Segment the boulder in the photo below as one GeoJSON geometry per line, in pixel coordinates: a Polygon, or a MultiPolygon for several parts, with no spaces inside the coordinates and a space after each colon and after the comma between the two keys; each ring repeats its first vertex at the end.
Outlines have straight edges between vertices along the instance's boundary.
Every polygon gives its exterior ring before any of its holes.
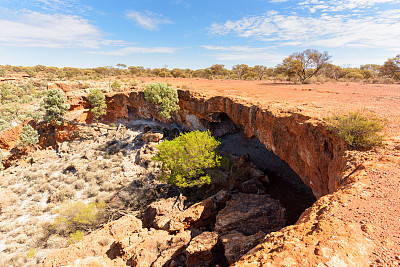
{"type": "Polygon", "coordinates": [[[227,191],[220,191],[219,193],[191,206],[187,210],[171,213],[160,217],[155,220],[153,224],[154,228],[168,231],[172,233],[173,232],[179,231],[193,227],[198,228],[206,228],[210,226],[214,221],[218,211],[218,207],[223,206],[225,202],[229,199],[230,195],[227,191]]]}
{"type": "Polygon", "coordinates": [[[245,182],[244,182],[240,185],[241,187],[241,192],[245,193],[256,194],[264,194],[266,193],[265,189],[263,185],[258,178],[253,178],[249,180],[245,182]]]}
{"type": "MultiPolygon", "coordinates": [[[[176,196],[175,198],[161,199],[157,201],[152,203],[143,211],[142,216],[143,225],[149,228],[154,226],[153,224],[155,220],[163,216],[168,214],[172,211],[174,207],[174,205],[177,201],[177,200],[176,196]]],[[[178,206],[176,205],[175,205],[176,208],[178,206]]]]}
{"type": "Polygon", "coordinates": [[[253,235],[247,236],[239,232],[234,232],[221,237],[220,239],[223,245],[225,253],[224,253],[227,260],[229,264],[233,264],[237,261],[250,250],[262,242],[265,236],[264,232],[260,231],[253,235]]]}
{"type": "Polygon", "coordinates": [[[209,266],[213,259],[212,250],[218,241],[218,234],[215,232],[210,232],[206,231],[192,239],[186,249],[186,264],[188,267],[201,266],[209,266]]]}
{"type": "Polygon", "coordinates": [[[215,230],[221,235],[224,235],[234,231],[237,231],[247,236],[255,234],[260,231],[267,233],[278,230],[285,226],[286,222],[286,209],[280,205],[279,201],[273,199],[267,195],[260,195],[239,193],[239,194],[232,195],[232,199],[226,203],[226,207],[219,212],[216,218],[215,230]]]}

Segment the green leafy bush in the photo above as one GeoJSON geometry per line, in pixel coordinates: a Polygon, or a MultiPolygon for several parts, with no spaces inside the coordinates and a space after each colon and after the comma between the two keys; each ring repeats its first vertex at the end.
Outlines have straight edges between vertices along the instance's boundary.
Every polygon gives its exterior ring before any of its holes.
{"type": "Polygon", "coordinates": [[[37,131],[33,129],[33,127],[28,124],[27,124],[23,126],[23,130],[21,134],[20,135],[20,141],[19,145],[24,146],[30,145],[34,145],[38,143],[39,141],[39,135],[37,131]]]}
{"type": "Polygon", "coordinates": [[[53,123],[54,122],[59,125],[63,123],[63,121],[62,117],[70,107],[69,105],[65,103],[66,99],[63,94],[63,93],[55,89],[51,89],[46,91],[43,101],[41,104],[41,108],[45,111],[45,118],[44,116],[45,121],[53,123]]]}
{"type": "Polygon", "coordinates": [[[101,116],[106,114],[106,110],[107,106],[105,100],[105,96],[100,89],[91,89],[89,93],[88,98],[89,102],[91,103],[92,109],[90,110],[93,114],[95,121],[98,121],[100,117],[101,116]]]}
{"type": "Polygon", "coordinates": [[[198,131],[192,131],[194,132],[184,133],[170,141],[165,141],[158,146],[158,152],[153,158],[153,160],[162,161],[163,179],[172,184],[176,185],[181,188],[197,186],[204,184],[208,184],[212,181],[210,175],[205,172],[207,169],[216,167],[220,165],[221,157],[216,154],[216,150],[220,143],[219,141],[212,137],[209,131],[202,132],[198,131]]]}
{"type": "Polygon", "coordinates": [[[170,87],[163,83],[154,83],[146,85],[144,92],[145,99],[151,103],[157,106],[162,110],[160,114],[166,118],[171,118],[171,112],[177,111],[180,108],[178,104],[179,100],[177,90],[170,87]]]}
{"type": "Polygon", "coordinates": [[[363,110],[352,112],[342,115],[333,115],[325,120],[329,123],[328,128],[334,131],[350,146],[356,149],[365,148],[370,148],[374,146],[378,146],[382,145],[383,137],[380,133],[384,127],[384,121],[374,115],[363,110]]]}
{"type": "Polygon", "coordinates": [[[79,201],[65,204],[58,210],[58,214],[54,222],[50,225],[50,229],[60,234],[65,235],[81,230],[83,231],[92,230],[96,228],[104,222],[106,218],[106,206],[105,202],[98,202],[100,203],[91,202],[86,204],[81,201],[79,201]]]}

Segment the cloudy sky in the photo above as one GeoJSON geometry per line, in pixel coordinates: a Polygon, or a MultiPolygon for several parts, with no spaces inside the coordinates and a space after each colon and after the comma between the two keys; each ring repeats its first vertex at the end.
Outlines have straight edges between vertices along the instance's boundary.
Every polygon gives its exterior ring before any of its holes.
{"type": "Polygon", "coordinates": [[[236,64],[275,66],[290,54],[311,48],[329,52],[333,64],[357,67],[362,64],[372,63],[381,64],[387,59],[400,53],[400,0],[305,0],[301,1],[279,0],[126,0],[0,0],[0,64],[31,66],[39,64],[61,67],[67,66],[80,67],[114,66],[118,63],[155,68],[166,65],[170,68],[205,68],[215,64],[223,64],[228,68],[236,64]]]}

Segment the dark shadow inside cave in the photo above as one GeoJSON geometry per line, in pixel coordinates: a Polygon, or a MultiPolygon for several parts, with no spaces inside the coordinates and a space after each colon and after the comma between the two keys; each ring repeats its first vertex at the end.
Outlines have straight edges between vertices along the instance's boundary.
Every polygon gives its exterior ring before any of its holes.
{"type": "Polygon", "coordinates": [[[270,185],[266,187],[267,194],[271,195],[272,198],[279,200],[282,205],[286,208],[287,214],[287,225],[295,224],[301,214],[316,201],[316,199],[310,187],[305,184],[298,175],[287,163],[282,160],[275,154],[267,149],[256,137],[248,139],[240,128],[224,113],[212,114],[214,122],[211,122],[209,127],[212,134],[221,141],[220,151],[227,152],[239,157],[247,153],[254,164],[267,175],[270,181],[270,185]]]}

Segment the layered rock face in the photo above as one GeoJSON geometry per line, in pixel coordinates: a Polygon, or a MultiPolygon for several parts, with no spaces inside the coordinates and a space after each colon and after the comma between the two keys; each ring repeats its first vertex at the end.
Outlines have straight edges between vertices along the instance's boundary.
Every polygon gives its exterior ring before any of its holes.
{"type": "MultiPolygon", "coordinates": [[[[227,116],[237,127],[241,127],[248,138],[256,137],[265,145],[268,150],[272,151],[289,165],[313,191],[317,198],[335,191],[338,187],[347,162],[344,156],[345,146],[343,142],[335,137],[331,132],[327,131],[322,122],[292,111],[281,110],[274,108],[262,108],[240,100],[223,97],[208,97],[193,92],[178,90],[180,110],[173,116],[173,120],[185,128],[190,130],[199,129],[203,130],[212,128],[215,123],[221,122],[218,115],[227,116]]],[[[140,118],[155,118],[161,121],[170,122],[161,117],[158,111],[145,100],[142,92],[131,92],[107,95],[107,114],[103,119],[108,122],[113,122],[119,119],[140,118]]],[[[226,125],[227,131],[232,131],[233,125],[226,125]]],[[[221,135],[221,128],[217,132],[221,135]]]]}

